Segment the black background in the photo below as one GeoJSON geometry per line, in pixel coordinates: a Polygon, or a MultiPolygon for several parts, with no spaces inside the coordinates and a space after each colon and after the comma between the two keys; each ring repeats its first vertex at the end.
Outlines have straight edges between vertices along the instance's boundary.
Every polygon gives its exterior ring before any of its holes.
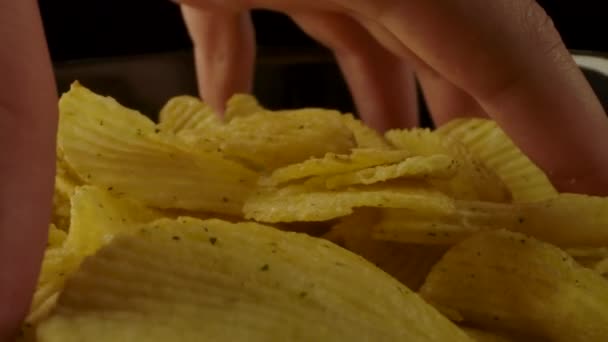
{"type": "MultiPolygon", "coordinates": [[[[187,49],[190,45],[177,5],[167,0],[39,0],[52,57],[56,62],[76,59],[153,53],[187,49]]],[[[608,51],[608,36],[606,28],[608,19],[603,0],[555,0],[551,1],[539,1],[553,19],[567,46],[572,49],[608,51]]],[[[285,17],[273,13],[259,12],[254,14],[258,43],[262,47],[306,47],[319,48],[316,44],[304,35],[285,17]]]]}
{"type": "MultiPolygon", "coordinates": [[[[55,63],[58,90],[63,93],[75,79],[97,92],[115,97],[125,105],[138,109],[153,118],[166,100],[175,95],[197,94],[195,74],[191,53],[191,44],[182,20],[178,6],[168,0],[39,0],[51,55],[55,63]]],[[[304,34],[286,17],[276,13],[257,11],[253,14],[258,46],[258,61],[253,92],[263,105],[271,109],[309,107],[335,108],[344,112],[355,112],[354,105],[342,76],[330,53],[304,34]]],[[[608,51],[607,19],[602,0],[539,1],[553,19],[568,48],[580,50],[608,51]]],[[[601,98],[608,102],[607,79],[595,77],[600,81],[591,84],[605,93],[601,98]]],[[[421,96],[420,95],[422,125],[432,125],[421,96]]]]}

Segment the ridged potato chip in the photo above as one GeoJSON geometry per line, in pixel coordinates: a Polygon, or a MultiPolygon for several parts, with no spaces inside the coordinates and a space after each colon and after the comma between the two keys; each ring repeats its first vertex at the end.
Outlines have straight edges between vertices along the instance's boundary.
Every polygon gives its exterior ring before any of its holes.
{"type": "Polygon", "coordinates": [[[539,342],[537,339],[523,338],[520,335],[516,338],[493,332],[486,331],[479,329],[467,327],[461,327],[465,332],[468,335],[476,342],[514,342],[518,341],[521,342],[528,341],[530,342],[535,341],[539,342]]]}
{"type": "Polygon", "coordinates": [[[344,124],[350,129],[353,134],[355,138],[357,147],[360,148],[387,149],[391,149],[391,148],[387,141],[378,132],[367,126],[361,121],[355,118],[354,118],[352,114],[345,114],[341,116],[341,118],[344,124]]]}
{"type": "Polygon", "coordinates": [[[569,254],[580,264],[584,266],[592,269],[599,263],[603,260],[608,258],[608,247],[585,247],[581,248],[568,248],[564,250],[569,254]]]}
{"type": "Polygon", "coordinates": [[[415,179],[448,179],[454,176],[458,171],[459,164],[453,159],[445,155],[434,155],[430,156],[416,156],[410,157],[396,164],[375,166],[370,168],[347,173],[330,176],[325,181],[328,189],[335,189],[351,185],[366,185],[378,183],[400,178],[415,179]]]}
{"type": "Polygon", "coordinates": [[[511,331],[554,341],[608,341],[608,282],[596,273],[579,265],[565,252],[553,246],[518,233],[500,230],[492,232],[477,234],[450,249],[439,263],[433,268],[421,290],[422,296],[432,303],[458,311],[463,316],[464,321],[484,328],[511,331]]]}
{"type": "Polygon", "coordinates": [[[469,225],[467,221],[461,223],[453,216],[447,215],[443,216],[439,215],[421,215],[409,209],[382,209],[381,214],[381,218],[376,225],[372,226],[372,238],[384,241],[392,241],[396,242],[433,245],[450,245],[458,242],[477,232],[493,228],[481,227],[474,225],[469,225]]]}
{"type": "Polygon", "coordinates": [[[226,159],[220,154],[194,151],[163,135],[157,134],[154,123],[139,113],[123,107],[112,99],[97,95],[75,83],[69,92],[63,95],[60,101],[59,145],[63,149],[66,161],[85,182],[134,198],[154,207],[199,210],[239,216],[245,198],[253,191],[258,175],[240,164],[226,159]]]}
{"type": "Polygon", "coordinates": [[[118,238],[94,256],[87,259],[80,270],[70,280],[51,316],[38,325],[37,334],[39,342],[100,341],[314,341],[472,341],[466,334],[408,289],[363,259],[326,241],[251,223],[233,224],[217,220],[204,221],[184,218],[177,220],[159,220],[142,229],[137,235],[118,238]]]}
{"type": "Polygon", "coordinates": [[[557,192],[543,171],[538,168],[511,140],[494,121],[480,118],[471,118],[469,119],[456,119],[438,128],[435,132],[439,135],[460,141],[478,158],[501,178],[509,189],[515,201],[521,201],[532,202],[555,197],[557,192]]]}
{"type": "Polygon", "coordinates": [[[458,242],[476,232],[499,229],[503,228],[523,233],[565,248],[580,247],[608,247],[608,198],[573,194],[561,194],[554,198],[534,203],[502,203],[463,201],[455,201],[455,210],[449,215],[422,215],[406,211],[386,210],[383,218],[374,229],[374,238],[392,241],[426,243],[451,244],[458,242]]]}
{"type": "Polygon", "coordinates": [[[49,228],[47,248],[49,249],[61,247],[66,238],[67,235],[65,231],[63,230],[58,229],[54,224],[50,224],[49,228]]]}
{"type": "Polygon", "coordinates": [[[271,188],[261,190],[246,201],[244,208],[245,218],[267,223],[302,221],[324,221],[352,214],[354,208],[367,207],[407,208],[417,212],[443,214],[449,213],[454,209],[452,201],[444,194],[427,186],[423,183],[387,182],[387,183],[364,186],[355,186],[338,190],[328,190],[317,184],[312,187],[308,184],[299,184],[287,186],[279,189],[271,188]]]}
{"type": "Polygon", "coordinates": [[[359,170],[379,165],[396,163],[406,159],[410,155],[407,151],[389,150],[381,150],[369,148],[358,148],[353,150],[348,154],[327,153],[322,158],[311,158],[299,163],[293,164],[274,170],[269,177],[261,179],[260,183],[264,185],[276,185],[313,176],[323,176],[342,173],[359,170]]]}
{"type": "Polygon", "coordinates": [[[424,281],[431,268],[441,257],[447,249],[443,247],[439,247],[410,244],[405,244],[374,240],[371,235],[371,229],[380,218],[378,210],[372,208],[356,209],[353,214],[344,218],[323,237],[363,257],[398,280],[410,289],[417,291],[424,281]]]}
{"type": "Polygon", "coordinates": [[[465,200],[480,200],[496,202],[511,202],[511,195],[501,179],[482,162],[474,157],[462,144],[455,140],[442,137],[427,129],[413,129],[409,130],[389,130],[385,135],[388,141],[396,147],[409,151],[414,155],[427,156],[442,154],[453,158],[458,164],[458,171],[455,176],[447,180],[436,180],[430,181],[434,186],[455,198],[465,200]]]}
{"type": "Polygon", "coordinates": [[[101,246],[109,242],[117,234],[132,231],[136,228],[136,224],[143,224],[162,217],[158,212],[151,210],[131,199],[120,199],[113,196],[107,191],[91,186],[84,186],[76,189],[72,199],[72,208],[70,228],[67,236],[62,239],[61,245],[47,250],[44,257],[38,283],[38,287],[32,303],[32,312],[28,318],[30,322],[37,319],[48,310],[49,301],[54,302],[53,296],[61,290],[67,277],[75,271],[86,256],[94,254],[101,246]]]}
{"type": "Polygon", "coordinates": [[[178,134],[178,133],[186,130],[211,129],[221,124],[220,120],[210,107],[197,98],[190,96],[180,96],[170,99],[160,111],[158,128],[161,132],[166,133],[178,134]]]}
{"type": "Polygon", "coordinates": [[[260,112],[266,111],[266,109],[260,105],[256,98],[250,95],[246,94],[235,94],[227,101],[226,108],[224,115],[225,121],[230,121],[235,118],[240,117],[244,117],[260,112]]]}
{"type": "Polygon", "coordinates": [[[352,134],[340,120],[340,113],[335,111],[310,109],[281,112],[260,112],[244,117],[236,117],[228,123],[222,133],[222,140],[220,148],[227,156],[240,159],[266,170],[272,170],[287,165],[300,162],[313,157],[323,157],[327,152],[340,153],[347,153],[355,146],[352,134]]]}
{"type": "Polygon", "coordinates": [[[82,185],[82,181],[75,175],[74,171],[70,168],[65,159],[63,151],[59,148],[57,148],[56,161],[56,168],[53,199],[53,209],[51,221],[56,227],[56,228],[67,231],[70,219],[70,199],[76,187],[82,185]]]}

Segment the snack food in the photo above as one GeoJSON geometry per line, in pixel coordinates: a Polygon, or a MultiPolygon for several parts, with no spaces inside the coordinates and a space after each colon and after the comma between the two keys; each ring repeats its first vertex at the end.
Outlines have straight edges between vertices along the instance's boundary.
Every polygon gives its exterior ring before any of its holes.
{"type": "Polygon", "coordinates": [[[382,136],[351,116],[324,109],[269,111],[248,95],[233,96],[222,121],[199,99],[181,96],[170,100],[162,110],[158,124],[108,98],[95,94],[77,83],[61,98],[54,211],[39,284],[25,328],[25,337],[40,341],[192,341],[196,340],[239,341],[327,340],[448,341],[608,340],[608,285],[603,275],[608,272],[608,198],[556,193],[543,173],[513,145],[491,120],[456,120],[437,130],[393,130],[382,136]]]}

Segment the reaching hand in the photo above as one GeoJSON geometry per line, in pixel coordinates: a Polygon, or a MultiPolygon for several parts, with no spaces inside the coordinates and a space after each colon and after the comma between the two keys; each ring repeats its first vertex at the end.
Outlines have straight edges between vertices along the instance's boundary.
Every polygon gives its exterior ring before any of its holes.
{"type": "Polygon", "coordinates": [[[220,111],[224,102],[232,93],[249,90],[253,76],[254,34],[248,11],[253,8],[265,8],[286,13],[306,32],[333,50],[353,95],[361,117],[370,125],[380,130],[416,125],[413,74],[418,78],[435,122],[439,124],[458,116],[491,116],[539,166],[546,171],[559,190],[608,195],[608,120],[599,102],[567,50],[549,18],[534,0],[500,0],[491,2],[480,0],[341,0],[321,1],[299,0],[183,0],[182,9],[196,49],[196,61],[202,97],[220,111]]]}
{"type": "MultiPolygon", "coordinates": [[[[460,115],[491,116],[531,158],[543,168],[561,191],[608,195],[608,121],[598,101],[543,10],[532,0],[443,0],[439,1],[411,0],[182,0],[184,15],[194,42],[200,88],[205,99],[219,111],[230,94],[251,90],[255,54],[254,34],[248,11],[254,7],[286,12],[308,33],[333,50],[364,120],[379,130],[416,125],[414,74],[420,82],[434,119],[439,124],[460,115]]],[[[0,153],[0,276],[0,340],[7,340],[15,331],[27,311],[37,278],[47,233],[52,201],[57,115],[57,100],[50,64],[36,0],[0,1],[0,129],[0,153]]]]}

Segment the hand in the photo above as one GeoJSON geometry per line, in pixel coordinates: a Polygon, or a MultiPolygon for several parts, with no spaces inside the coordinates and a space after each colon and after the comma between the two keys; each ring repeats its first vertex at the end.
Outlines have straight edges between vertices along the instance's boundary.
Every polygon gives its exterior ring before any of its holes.
{"type": "Polygon", "coordinates": [[[559,190],[608,195],[608,120],[600,104],[546,14],[536,2],[531,0],[499,0],[490,2],[481,0],[341,0],[321,1],[299,0],[182,0],[182,8],[195,48],[200,90],[206,101],[219,110],[231,94],[250,90],[255,46],[253,28],[247,11],[254,7],[281,11],[289,15],[302,29],[333,50],[353,95],[360,114],[365,121],[380,130],[396,127],[408,127],[416,124],[416,109],[414,101],[413,71],[417,76],[436,123],[440,124],[457,116],[491,116],[539,166],[546,171],[559,190]]]}
{"type": "MultiPolygon", "coordinates": [[[[289,14],[306,31],[334,50],[363,118],[379,129],[415,125],[415,107],[413,99],[413,71],[421,82],[435,119],[439,124],[457,115],[488,115],[495,119],[532,158],[551,175],[554,182],[563,191],[608,194],[608,156],[604,152],[608,146],[608,123],[601,107],[542,10],[533,2],[526,0],[515,1],[447,0],[430,2],[422,0],[334,0],[330,1],[290,0],[191,0],[182,7],[195,44],[201,89],[207,101],[219,109],[232,93],[250,90],[254,56],[253,31],[247,11],[254,7],[279,10],[289,14]]],[[[2,76],[0,86],[0,153],[0,273],[0,340],[7,340],[16,330],[28,310],[40,266],[50,219],[53,186],[57,101],[51,67],[35,0],[1,1],[0,6],[0,72],[2,76]]]]}
{"type": "Polygon", "coordinates": [[[32,0],[7,1],[0,1],[0,100],[0,218],[0,341],[7,341],[18,328],[22,319],[28,311],[30,301],[37,279],[50,221],[54,175],[57,114],[57,100],[52,72],[36,1],[32,0]]]}

